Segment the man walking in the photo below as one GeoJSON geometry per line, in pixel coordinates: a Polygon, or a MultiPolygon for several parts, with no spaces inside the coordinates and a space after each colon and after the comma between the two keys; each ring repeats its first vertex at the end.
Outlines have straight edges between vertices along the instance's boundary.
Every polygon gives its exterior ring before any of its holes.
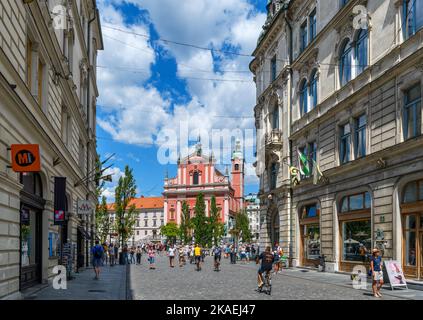
{"type": "Polygon", "coordinates": [[[172,268],[174,267],[174,263],[175,253],[176,249],[175,249],[173,244],[169,247],[168,252],[168,254],[170,266],[172,268]]]}
{"type": "Polygon", "coordinates": [[[141,263],[141,258],[142,254],[141,247],[139,246],[137,247],[136,256],[136,260],[138,265],[142,264],[141,263]]]}
{"type": "Polygon", "coordinates": [[[100,271],[100,267],[102,266],[104,251],[103,246],[100,245],[98,240],[95,241],[95,245],[92,249],[91,252],[93,257],[92,262],[94,268],[95,274],[95,278],[93,279],[97,280],[99,279],[100,271]]]}
{"type": "Polygon", "coordinates": [[[109,256],[109,263],[111,267],[115,264],[115,254],[114,245],[111,243],[109,246],[108,250],[109,256]]]}

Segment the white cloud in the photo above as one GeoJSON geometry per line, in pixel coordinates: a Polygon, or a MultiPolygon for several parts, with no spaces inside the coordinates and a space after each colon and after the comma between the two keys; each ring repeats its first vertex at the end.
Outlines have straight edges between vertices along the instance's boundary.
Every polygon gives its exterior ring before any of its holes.
{"type": "Polygon", "coordinates": [[[113,167],[106,169],[103,174],[103,176],[110,175],[112,176],[112,182],[106,182],[103,189],[101,196],[105,196],[107,200],[108,203],[114,202],[115,196],[115,191],[116,187],[118,184],[119,178],[124,176],[124,172],[118,167],[113,167]]]}

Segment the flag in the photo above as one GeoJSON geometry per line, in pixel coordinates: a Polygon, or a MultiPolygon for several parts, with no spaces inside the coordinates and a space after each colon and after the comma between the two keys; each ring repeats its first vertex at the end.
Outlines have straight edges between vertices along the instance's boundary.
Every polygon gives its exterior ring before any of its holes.
{"type": "Polygon", "coordinates": [[[323,175],[318,165],[314,159],[313,160],[313,184],[316,185],[318,184],[320,180],[323,176],[323,175]]]}
{"type": "Polygon", "coordinates": [[[308,161],[306,156],[303,154],[298,150],[298,155],[299,159],[298,164],[299,162],[299,170],[302,176],[309,176],[310,174],[310,170],[308,161]]]}

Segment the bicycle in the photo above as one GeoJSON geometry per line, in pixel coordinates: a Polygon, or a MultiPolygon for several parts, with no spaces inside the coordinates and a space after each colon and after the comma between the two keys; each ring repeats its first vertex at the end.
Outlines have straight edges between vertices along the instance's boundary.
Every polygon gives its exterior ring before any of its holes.
{"type": "MultiPolygon", "coordinates": [[[[269,295],[271,295],[272,286],[271,279],[271,275],[272,271],[268,270],[266,271],[265,272],[265,276],[263,281],[263,285],[258,290],[259,293],[265,293],[269,295]]],[[[261,275],[261,276],[263,280],[263,275],[261,275]]]]}

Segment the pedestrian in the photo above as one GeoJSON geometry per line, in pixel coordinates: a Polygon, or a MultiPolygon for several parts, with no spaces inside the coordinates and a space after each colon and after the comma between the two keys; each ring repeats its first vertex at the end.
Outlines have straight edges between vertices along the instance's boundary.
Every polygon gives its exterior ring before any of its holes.
{"type": "Polygon", "coordinates": [[[171,246],[170,244],[169,250],[168,248],[167,254],[169,258],[169,263],[171,268],[174,268],[174,261],[176,249],[175,250],[173,243],[171,246]]]}
{"type": "Polygon", "coordinates": [[[124,264],[128,264],[129,262],[128,253],[128,249],[127,245],[124,245],[124,246],[122,250],[123,256],[123,260],[124,264]]]}
{"type": "Polygon", "coordinates": [[[104,242],[102,245],[103,247],[103,264],[106,265],[107,265],[108,259],[108,248],[107,243],[104,242]]]}
{"type": "Polygon", "coordinates": [[[154,246],[151,246],[149,250],[148,251],[148,260],[150,265],[149,269],[155,269],[155,255],[154,246]]]}
{"type": "Polygon", "coordinates": [[[382,256],[381,258],[379,249],[376,248],[372,250],[372,255],[370,263],[372,279],[373,279],[372,285],[372,289],[374,297],[377,297],[381,298],[382,296],[380,292],[380,290],[384,283],[383,279],[382,262],[382,256]]]}
{"type": "Polygon", "coordinates": [[[137,247],[136,256],[137,264],[140,265],[141,263],[141,261],[142,251],[140,246],[137,247]]]}
{"type": "Polygon", "coordinates": [[[100,245],[98,240],[95,241],[95,247],[94,245],[91,251],[93,257],[92,262],[95,274],[95,280],[98,280],[100,275],[100,268],[102,265],[103,260],[104,250],[102,245],[100,245]]]}
{"type": "Polygon", "coordinates": [[[114,247],[112,243],[111,243],[108,248],[109,258],[109,265],[112,267],[115,263],[115,256],[114,247]]]}
{"type": "Polygon", "coordinates": [[[130,250],[130,262],[131,264],[135,264],[136,261],[135,256],[135,251],[136,253],[135,247],[132,246],[130,250]]]}
{"type": "Polygon", "coordinates": [[[241,263],[245,264],[246,262],[246,253],[245,248],[243,245],[240,249],[240,257],[241,263]]]}
{"type": "Polygon", "coordinates": [[[119,247],[118,245],[114,245],[114,264],[117,264],[118,260],[119,251],[119,247]]]}
{"type": "Polygon", "coordinates": [[[185,259],[184,250],[183,246],[180,246],[178,250],[179,266],[180,267],[182,267],[185,263],[185,259]]]}

